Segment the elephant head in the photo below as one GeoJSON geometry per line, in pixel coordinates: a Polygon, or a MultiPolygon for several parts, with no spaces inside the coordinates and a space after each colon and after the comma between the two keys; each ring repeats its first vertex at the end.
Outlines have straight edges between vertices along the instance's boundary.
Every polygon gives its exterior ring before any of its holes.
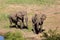
{"type": "Polygon", "coordinates": [[[17,14],[15,12],[14,14],[10,14],[8,18],[9,18],[10,23],[10,27],[12,27],[13,22],[17,28],[17,22],[18,22],[17,18],[17,14]]]}

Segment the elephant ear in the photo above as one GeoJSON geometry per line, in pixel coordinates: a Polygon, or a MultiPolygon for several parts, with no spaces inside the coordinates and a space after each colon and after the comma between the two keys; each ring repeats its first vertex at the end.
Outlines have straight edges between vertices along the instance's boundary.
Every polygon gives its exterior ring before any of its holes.
{"type": "Polygon", "coordinates": [[[19,11],[17,14],[18,17],[21,17],[22,16],[22,12],[19,11]]]}
{"type": "Polygon", "coordinates": [[[27,15],[27,11],[24,11],[23,9],[22,14],[23,16],[27,15]]]}
{"type": "Polygon", "coordinates": [[[41,18],[42,20],[46,20],[46,15],[44,14],[42,14],[41,18]]]}

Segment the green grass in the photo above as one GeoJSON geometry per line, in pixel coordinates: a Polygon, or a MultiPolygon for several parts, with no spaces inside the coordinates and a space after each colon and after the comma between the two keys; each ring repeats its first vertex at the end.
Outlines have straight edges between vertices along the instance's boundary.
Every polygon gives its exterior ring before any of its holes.
{"type": "Polygon", "coordinates": [[[55,2],[55,0],[2,0],[2,4],[6,3],[9,4],[54,4],[55,2]]]}
{"type": "Polygon", "coordinates": [[[0,28],[9,28],[9,24],[8,15],[7,13],[0,13],[0,28]]]}
{"type": "Polygon", "coordinates": [[[6,13],[0,13],[0,21],[5,20],[7,21],[8,19],[8,14],[6,13]]]}
{"type": "Polygon", "coordinates": [[[9,32],[4,35],[5,40],[25,40],[21,32],[13,32],[15,33],[11,32],[9,32]]]}
{"type": "Polygon", "coordinates": [[[8,6],[10,5],[8,4],[26,4],[24,5],[29,4],[30,5],[31,4],[42,5],[40,4],[45,5],[57,4],[56,1],[57,0],[0,0],[0,13],[1,11],[1,10],[8,6]]]}

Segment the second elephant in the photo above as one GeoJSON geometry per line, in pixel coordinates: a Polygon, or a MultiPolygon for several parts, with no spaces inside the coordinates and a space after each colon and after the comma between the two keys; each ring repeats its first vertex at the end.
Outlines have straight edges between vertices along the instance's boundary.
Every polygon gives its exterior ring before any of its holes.
{"type": "Polygon", "coordinates": [[[42,27],[43,23],[46,18],[46,15],[44,14],[35,14],[32,18],[33,27],[33,31],[37,34],[42,31],[42,27]]]}

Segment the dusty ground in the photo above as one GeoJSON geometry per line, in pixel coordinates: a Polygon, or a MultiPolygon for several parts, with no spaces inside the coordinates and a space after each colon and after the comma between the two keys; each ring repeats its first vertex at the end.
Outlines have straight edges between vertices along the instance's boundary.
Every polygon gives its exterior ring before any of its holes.
{"type": "MultiPolygon", "coordinates": [[[[4,11],[5,13],[14,13],[21,10],[26,10],[28,13],[29,16],[28,17],[29,17],[29,22],[31,20],[31,18],[35,12],[36,10],[39,10],[40,13],[43,13],[46,14],[47,17],[47,19],[44,21],[43,27],[45,29],[45,31],[48,31],[49,29],[55,29],[57,27],[58,28],[58,32],[60,32],[59,30],[60,30],[60,5],[51,5],[49,6],[49,5],[21,5],[20,3],[18,6],[17,4],[12,4],[12,5],[11,4],[4,9],[1,10],[2,13],[4,11]]],[[[41,34],[37,35],[32,32],[24,32],[23,30],[22,32],[23,34],[26,38],[30,38],[32,40],[34,39],[34,40],[41,40],[39,39],[39,36],[41,34]],[[36,37],[37,37],[37,38],[36,37]],[[35,39],[36,38],[36,39],[35,39]]],[[[3,33],[4,34],[5,30],[4,29],[0,29],[0,33],[3,33]],[[2,32],[2,31],[4,31],[2,32]]]]}

